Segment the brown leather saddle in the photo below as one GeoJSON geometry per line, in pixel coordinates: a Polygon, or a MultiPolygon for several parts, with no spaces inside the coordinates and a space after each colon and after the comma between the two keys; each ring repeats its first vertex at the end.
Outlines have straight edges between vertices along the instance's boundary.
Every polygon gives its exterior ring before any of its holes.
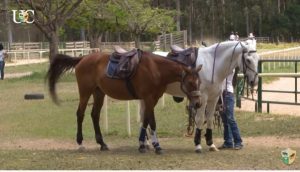
{"type": "Polygon", "coordinates": [[[167,56],[167,58],[178,62],[185,65],[195,67],[196,63],[196,61],[198,53],[198,48],[192,47],[185,49],[182,48],[176,45],[171,45],[171,51],[167,56]]]}
{"type": "Polygon", "coordinates": [[[135,91],[134,87],[131,82],[131,79],[134,75],[136,71],[138,65],[140,61],[141,54],[141,50],[137,49],[134,49],[130,51],[127,51],[122,48],[118,46],[113,47],[115,50],[110,57],[107,67],[106,75],[111,78],[116,79],[120,79],[125,80],[126,86],[129,92],[132,97],[137,99],[138,97],[135,91]]]}
{"type": "Polygon", "coordinates": [[[127,51],[122,48],[118,46],[115,46],[115,50],[110,57],[107,69],[107,76],[111,78],[118,79],[128,79],[132,77],[133,76],[140,61],[140,54],[138,49],[134,49],[130,51],[127,51]]]}

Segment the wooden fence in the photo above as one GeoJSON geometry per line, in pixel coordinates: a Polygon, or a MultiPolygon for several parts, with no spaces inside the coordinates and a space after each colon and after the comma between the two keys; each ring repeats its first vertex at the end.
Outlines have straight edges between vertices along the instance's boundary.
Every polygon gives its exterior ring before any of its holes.
{"type": "Polygon", "coordinates": [[[187,31],[185,30],[183,31],[181,31],[168,34],[160,35],[158,37],[158,42],[156,42],[156,47],[160,49],[158,50],[168,51],[170,50],[170,46],[175,44],[176,45],[181,46],[179,47],[185,48],[187,44],[187,31]]]}

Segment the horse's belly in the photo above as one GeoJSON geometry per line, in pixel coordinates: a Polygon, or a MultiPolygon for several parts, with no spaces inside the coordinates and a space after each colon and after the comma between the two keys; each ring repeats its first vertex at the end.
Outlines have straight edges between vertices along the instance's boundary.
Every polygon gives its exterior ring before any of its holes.
{"type": "Polygon", "coordinates": [[[174,82],[176,83],[172,83],[167,85],[167,89],[166,89],[165,93],[175,96],[180,97],[184,97],[186,96],[182,91],[180,87],[180,83],[178,82],[174,82]]]}

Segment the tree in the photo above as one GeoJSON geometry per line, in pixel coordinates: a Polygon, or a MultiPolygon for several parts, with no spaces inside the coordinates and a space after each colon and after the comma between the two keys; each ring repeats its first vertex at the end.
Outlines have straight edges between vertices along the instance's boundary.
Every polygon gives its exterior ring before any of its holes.
{"type": "MultiPolygon", "coordinates": [[[[129,31],[134,35],[136,48],[140,48],[140,39],[142,34],[148,31],[155,30],[153,27],[157,27],[157,24],[162,24],[165,19],[165,17],[169,17],[172,18],[175,16],[168,16],[171,14],[168,10],[164,10],[157,8],[152,8],[150,4],[150,0],[114,0],[113,2],[116,4],[119,9],[119,11],[123,11],[124,17],[123,15],[123,20],[125,20],[127,24],[128,28],[129,31]]],[[[158,28],[161,27],[163,26],[158,26],[158,28]]]]}
{"type": "Polygon", "coordinates": [[[58,53],[59,33],[59,29],[63,26],[66,20],[71,17],[75,10],[80,4],[83,0],[51,0],[53,1],[45,0],[28,0],[24,1],[18,0],[17,1],[18,4],[21,9],[25,9],[29,8],[35,11],[35,13],[33,17],[35,26],[43,33],[49,42],[50,46],[50,52],[49,57],[50,61],[52,60],[54,56],[58,53]]]}
{"type": "Polygon", "coordinates": [[[87,30],[87,36],[90,43],[91,48],[95,48],[95,47],[99,48],[102,38],[105,32],[110,31],[117,31],[117,29],[122,29],[125,24],[122,19],[122,12],[118,11],[115,7],[110,1],[106,0],[85,0],[81,5],[72,18],[67,21],[67,24],[76,29],[83,29],[87,30]]]}

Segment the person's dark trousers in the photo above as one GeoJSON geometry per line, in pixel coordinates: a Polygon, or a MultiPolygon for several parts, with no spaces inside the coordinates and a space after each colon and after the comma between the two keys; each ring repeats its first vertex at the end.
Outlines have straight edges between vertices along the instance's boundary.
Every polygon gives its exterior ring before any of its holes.
{"type": "Polygon", "coordinates": [[[4,78],[4,72],[5,62],[4,61],[0,61],[0,66],[1,80],[5,79],[4,78]]]}
{"type": "Polygon", "coordinates": [[[224,105],[225,107],[224,111],[221,116],[222,116],[222,118],[224,129],[224,146],[229,147],[235,146],[234,147],[240,146],[242,145],[242,141],[238,127],[234,117],[234,95],[233,93],[224,91],[223,94],[224,105]]]}

